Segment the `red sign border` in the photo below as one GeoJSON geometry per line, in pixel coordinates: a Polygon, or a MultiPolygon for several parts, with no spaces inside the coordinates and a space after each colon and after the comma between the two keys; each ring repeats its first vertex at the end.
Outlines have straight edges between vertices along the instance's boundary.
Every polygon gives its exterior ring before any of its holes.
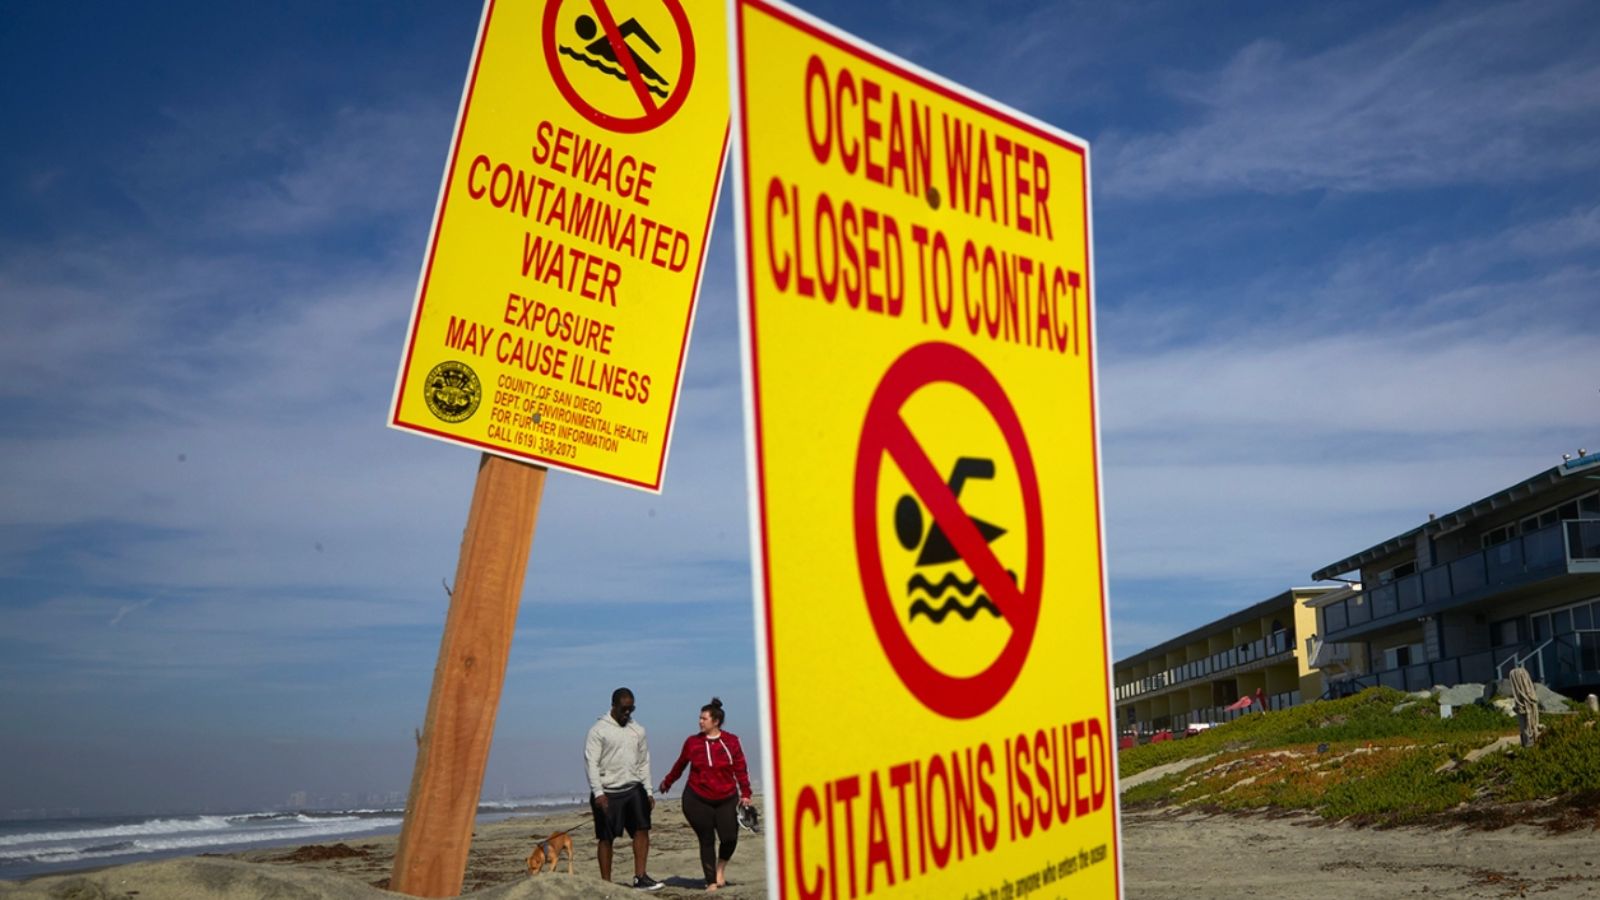
{"type": "MultiPolygon", "coordinates": [[[[731,83],[735,86],[737,102],[729,112],[740,127],[739,168],[734,189],[739,192],[736,216],[743,220],[751,199],[747,122],[742,112],[748,101],[742,54],[746,12],[753,8],[868,64],[886,69],[928,90],[1029,133],[1060,148],[1087,158],[1087,150],[1064,136],[1017,117],[1005,109],[982,105],[977,99],[907,68],[898,58],[875,46],[852,42],[787,7],[762,0],[734,0],[729,42],[731,83]]],[[[784,826],[783,783],[779,728],[775,712],[778,706],[775,652],[770,625],[773,601],[765,492],[764,437],[761,431],[757,322],[754,269],[747,264],[743,273],[750,384],[749,399],[752,421],[751,477],[756,485],[753,528],[759,537],[762,565],[760,577],[765,633],[759,636],[766,659],[766,696],[762,698],[767,709],[773,786],[769,801],[773,809],[767,843],[775,862],[768,879],[780,900],[786,898],[784,845],[775,837],[784,826]]],[[[1086,333],[1085,350],[1090,360],[1088,394],[1091,423],[1098,420],[1095,382],[1093,313],[1092,242],[1089,217],[1088,165],[1082,167],[1086,316],[1091,325],[1086,333]]],[[[1110,653],[1106,615],[1103,534],[1098,534],[1097,562],[1100,570],[1103,651],[1110,680],[1110,653]]],[[[1091,442],[1095,485],[1096,522],[1102,522],[1099,440],[1091,442]]],[[[1105,710],[1108,722],[1115,722],[1108,683],[1105,710]]],[[[1119,831],[1113,829],[1113,858],[1120,860],[1119,831]]],[[[740,242],[749,243],[748,226],[741,225],[740,242]]],[[[1120,864],[1115,870],[1120,892],[1120,864]]]]}
{"type": "MultiPolygon", "coordinates": [[[[952,343],[932,342],[912,346],[887,369],[868,407],[857,452],[854,486],[854,521],[858,568],[874,629],[893,668],[911,693],[933,712],[950,718],[967,719],[986,713],[1004,698],[1025,663],[1036,633],[1044,582],[1043,519],[1037,472],[1018,416],[998,381],[976,356],[952,343]],[[948,383],[969,391],[995,419],[1015,461],[1024,509],[1026,552],[1025,578],[1018,604],[997,603],[1013,632],[999,656],[979,674],[962,677],[952,676],[927,663],[910,641],[885,585],[876,502],[883,457],[891,448],[879,433],[899,418],[904,403],[921,388],[934,383],[948,383]]],[[[992,598],[997,591],[983,583],[992,598]]],[[[984,581],[976,565],[973,576],[984,581]]]]}

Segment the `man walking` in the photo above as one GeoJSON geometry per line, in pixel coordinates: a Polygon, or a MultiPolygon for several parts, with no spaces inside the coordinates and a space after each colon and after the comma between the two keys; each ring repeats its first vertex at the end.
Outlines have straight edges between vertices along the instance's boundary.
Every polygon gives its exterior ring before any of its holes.
{"type": "Polygon", "coordinates": [[[610,882],[614,849],[613,840],[625,831],[632,839],[635,875],[632,884],[633,888],[649,891],[659,890],[664,886],[646,873],[652,812],[655,802],[651,790],[650,761],[644,728],[631,718],[636,709],[633,693],[625,686],[612,692],[610,712],[600,717],[587,733],[584,756],[597,844],[597,857],[602,879],[610,882]]]}

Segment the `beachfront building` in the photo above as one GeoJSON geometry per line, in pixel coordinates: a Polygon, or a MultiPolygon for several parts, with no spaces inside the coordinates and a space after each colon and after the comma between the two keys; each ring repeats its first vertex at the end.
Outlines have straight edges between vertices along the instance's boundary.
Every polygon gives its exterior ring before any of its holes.
{"type": "Polygon", "coordinates": [[[1551,688],[1577,695],[1600,686],[1600,454],[1581,455],[1443,516],[1432,516],[1416,527],[1320,568],[1311,576],[1319,581],[1343,576],[1354,582],[1310,602],[1316,621],[1307,643],[1312,665],[1320,667],[1329,682],[1329,696],[1341,696],[1376,684],[1421,691],[1435,685],[1498,680],[1519,663],[1551,688]]]}
{"type": "Polygon", "coordinates": [[[1282,709],[1322,695],[1322,677],[1313,671],[1296,636],[1311,633],[1313,619],[1307,601],[1344,589],[1336,587],[1302,587],[1289,590],[1114,663],[1113,672],[1119,734],[1148,734],[1168,730],[1181,732],[1192,724],[1221,723],[1249,711],[1225,709],[1244,697],[1261,696],[1269,709],[1282,709]]]}

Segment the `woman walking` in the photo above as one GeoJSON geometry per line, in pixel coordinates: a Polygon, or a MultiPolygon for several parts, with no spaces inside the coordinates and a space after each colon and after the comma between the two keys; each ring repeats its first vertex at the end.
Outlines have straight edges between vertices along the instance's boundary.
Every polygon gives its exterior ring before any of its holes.
{"type": "Polygon", "coordinates": [[[739,740],[734,734],[722,730],[725,714],[720,700],[715,697],[700,710],[698,733],[686,739],[679,757],[660,784],[659,793],[666,793],[687,766],[690,774],[682,798],[683,814],[698,838],[707,891],[713,891],[725,885],[725,869],[736,848],[738,837],[738,806],[751,806],[753,801],[745,759],[739,740]]]}

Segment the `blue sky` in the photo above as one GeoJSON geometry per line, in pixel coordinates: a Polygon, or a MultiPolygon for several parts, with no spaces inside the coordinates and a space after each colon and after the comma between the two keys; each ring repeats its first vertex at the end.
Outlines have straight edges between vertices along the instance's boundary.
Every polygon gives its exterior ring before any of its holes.
{"type": "MultiPolygon", "coordinates": [[[[0,815],[18,808],[150,809],[241,808],[283,802],[290,794],[405,790],[475,473],[474,453],[384,428],[383,423],[479,12],[472,4],[205,3],[137,4],[8,3],[0,37],[0,327],[0,679],[0,815]]],[[[806,3],[802,7],[898,54],[1090,140],[1094,164],[1106,515],[1115,652],[1124,655],[1299,583],[1315,568],[1556,463],[1561,452],[1600,441],[1600,8],[1588,3],[896,3],[806,3]]],[[[580,737],[615,684],[632,684],[660,755],[669,755],[711,693],[727,701],[730,729],[755,738],[756,701],[731,219],[725,203],[716,223],[664,494],[655,496],[554,473],[546,487],[485,792],[581,791],[580,737]]]]}

